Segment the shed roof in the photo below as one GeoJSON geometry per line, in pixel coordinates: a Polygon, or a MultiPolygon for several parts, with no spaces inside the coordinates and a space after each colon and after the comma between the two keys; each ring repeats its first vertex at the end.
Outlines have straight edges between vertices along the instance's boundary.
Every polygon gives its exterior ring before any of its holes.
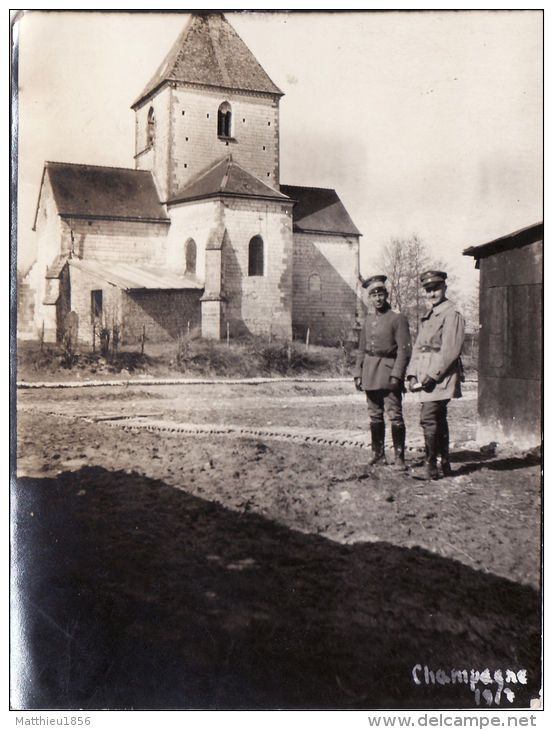
{"type": "Polygon", "coordinates": [[[128,219],[137,221],[169,223],[169,220],[159,199],[153,176],[151,171],[68,163],[46,162],[42,176],[48,175],[59,214],[63,216],[117,219],[128,219]]]}
{"type": "Polygon", "coordinates": [[[287,200],[287,196],[270,187],[236,163],[229,155],[211,165],[197,176],[178,192],[174,195],[168,204],[222,195],[241,197],[283,200],[287,200]]]}
{"type": "Polygon", "coordinates": [[[246,45],[227,21],[221,12],[208,12],[206,13],[194,13],[156,72],[132,106],[133,109],[138,106],[164,83],[174,81],[201,85],[282,95],[280,89],[274,84],[246,45]]]}
{"type": "Polygon", "coordinates": [[[360,232],[355,225],[335,190],[331,189],[288,185],[280,185],[281,192],[296,201],[293,213],[293,224],[295,232],[319,232],[360,236],[360,232]]]}
{"type": "Polygon", "coordinates": [[[539,240],[543,240],[543,221],[516,231],[501,237],[477,246],[470,247],[463,250],[463,255],[472,256],[476,259],[484,258],[490,255],[512,249],[524,246],[539,240]]]}
{"type": "Polygon", "coordinates": [[[180,275],[166,269],[147,266],[141,266],[118,263],[106,263],[95,260],[70,259],[70,266],[74,266],[107,282],[127,291],[140,290],[158,290],[203,289],[204,285],[196,276],[190,274],[180,275]]]}

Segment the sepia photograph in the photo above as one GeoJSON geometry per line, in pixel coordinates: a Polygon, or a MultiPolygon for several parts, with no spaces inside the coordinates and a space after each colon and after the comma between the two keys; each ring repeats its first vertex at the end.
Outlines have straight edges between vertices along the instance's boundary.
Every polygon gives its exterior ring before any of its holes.
{"type": "Polygon", "coordinates": [[[543,119],[543,10],[11,10],[11,198],[10,707],[11,711],[271,710],[399,712],[543,710],[543,119]]]}

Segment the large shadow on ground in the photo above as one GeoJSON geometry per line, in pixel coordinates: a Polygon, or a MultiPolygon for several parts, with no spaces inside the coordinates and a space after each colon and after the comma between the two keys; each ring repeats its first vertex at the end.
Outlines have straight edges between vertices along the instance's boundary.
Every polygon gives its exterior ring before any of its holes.
{"type": "Polygon", "coordinates": [[[523,456],[496,458],[494,454],[487,454],[473,451],[461,450],[451,453],[451,462],[455,464],[460,464],[460,467],[453,472],[455,476],[464,474],[468,474],[479,471],[483,469],[488,469],[496,471],[510,471],[541,465],[541,455],[536,453],[529,452],[523,456]]]}
{"type": "MultiPolygon", "coordinates": [[[[133,474],[87,468],[52,479],[20,479],[12,491],[16,591],[21,603],[11,616],[23,618],[23,654],[17,632],[13,632],[15,709],[278,709],[375,709],[476,707],[475,694],[465,682],[447,684],[437,669],[491,670],[527,670],[527,683],[506,684],[514,693],[512,705],[503,691],[499,707],[527,707],[540,688],[540,598],[534,590],[475,570],[419,549],[406,549],[383,543],[344,546],[316,536],[294,532],[250,513],[235,513],[159,482],[133,474]],[[434,672],[435,683],[425,684],[424,665],[434,672]],[[415,673],[421,684],[413,682],[412,668],[421,665],[415,673]]],[[[479,689],[497,691],[497,685],[479,684],[479,689]]]]}

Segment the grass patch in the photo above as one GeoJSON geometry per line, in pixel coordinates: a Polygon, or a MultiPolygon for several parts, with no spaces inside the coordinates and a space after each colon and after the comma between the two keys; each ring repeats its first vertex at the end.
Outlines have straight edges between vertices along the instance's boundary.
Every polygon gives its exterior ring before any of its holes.
{"type": "MultiPolygon", "coordinates": [[[[17,380],[29,380],[116,375],[142,374],[151,377],[167,378],[176,376],[241,378],[303,375],[330,376],[346,376],[352,373],[356,349],[349,343],[336,347],[313,345],[306,347],[305,342],[284,340],[259,336],[251,336],[234,339],[229,342],[203,339],[194,330],[170,343],[146,343],[144,354],[137,347],[124,346],[107,356],[91,352],[87,346],[79,345],[68,358],[67,348],[62,345],[25,341],[18,342],[17,355],[17,380]]],[[[471,381],[477,378],[477,350],[467,348],[462,357],[466,378],[471,381]]]]}
{"type": "Polygon", "coordinates": [[[304,343],[250,336],[229,342],[202,339],[196,332],[181,336],[177,341],[166,343],[147,343],[144,353],[132,348],[122,347],[115,353],[106,357],[90,351],[87,346],[78,346],[70,359],[63,345],[24,341],[18,343],[17,358],[17,380],[36,380],[57,378],[94,377],[117,374],[141,374],[153,377],[174,377],[180,375],[192,377],[227,377],[236,378],[296,375],[341,376],[350,374],[354,361],[354,354],[350,347],[327,347],[311,345],[307,348],[304,343]]]}
{"type": "Polygon", "coordinates": [[[111,357],[105,357],[100,354],[78,349],[68,358],[66,349],[62,345],[54,344],[47,344],[41,345],[35,342],[19,342],[17,349],[17,379],[39,379],[44,376],[75,374],[89,374],[93,375],[97,373],[114,374],[124,372],[131,373],[137,371],[146,371],[151,367],[155,366],[154,360],[147,355],[134,351],[120,351],[111,357]]]}
{"type": "Polygon", "coordinates": [[[230,343],[202,339],[194,335],[186,335],[179,339],[175,358],[169,364],[181,372],[193,375],[205,375],[234,377],[279,376],[306,373],[312,373],[334,375],[346,375],[353,365],[353,356],[348,352],[340,348],[313,346],[308,348],[303,344],[289,341],[255,337],[244,338],[230,343]]]}

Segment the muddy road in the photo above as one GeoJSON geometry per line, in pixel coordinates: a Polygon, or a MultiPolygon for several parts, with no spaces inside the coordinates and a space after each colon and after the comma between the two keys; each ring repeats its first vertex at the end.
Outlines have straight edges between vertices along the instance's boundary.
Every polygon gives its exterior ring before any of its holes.
{"type": "MultiPolygon", "coordinates": [[[[362,395],[352,391],[351,381],[329,382],[104,387],[18,390],[17,480],[12,485],[14,540],[26,662],[19,662],[20,705],[27,707],[262,709],[528,707],[540,690],[540,553],[541,487],[539,458],[508,445],[482,450],[475,441],[476,397],[469,385],[466,397],[450,405],[453,477],[426,484],[386,467],[366,469],[369,454],[366,409],[362,395]],[[471,670],[485,677],[470,684],[471,670]]],[[[415,470],[421,459],[422,440],[416,400],[409,394],[405,403],[409,465],[415,470]]]]}

